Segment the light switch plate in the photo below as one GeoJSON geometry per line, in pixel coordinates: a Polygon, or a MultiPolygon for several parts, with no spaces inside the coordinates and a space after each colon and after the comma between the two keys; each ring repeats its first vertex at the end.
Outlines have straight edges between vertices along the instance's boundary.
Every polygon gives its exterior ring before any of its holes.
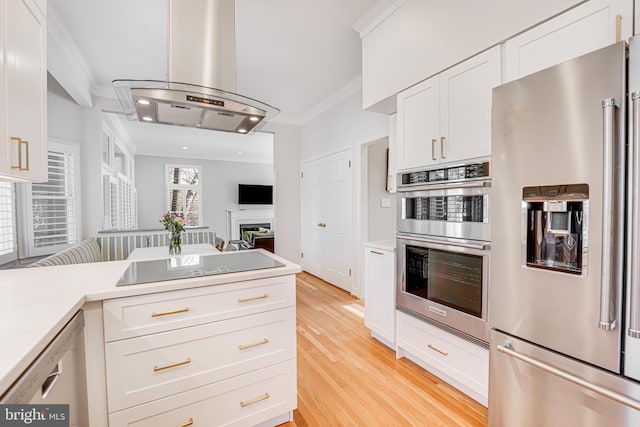
{"type": "Polygon", "coordinates": [[[387,208],[391,207],[391,200],[388,198],[381,198],[381,199],[380,203],[382,208],[387,208]]]}

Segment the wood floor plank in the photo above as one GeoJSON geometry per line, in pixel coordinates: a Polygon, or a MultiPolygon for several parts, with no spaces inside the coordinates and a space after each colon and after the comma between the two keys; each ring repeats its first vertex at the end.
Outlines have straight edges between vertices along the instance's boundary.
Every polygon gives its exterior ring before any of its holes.
{"type": "Polygon", "coordinates": [[[300,273],[297,278],[298,409],[294,413],[294,421],[286,424],[287,427],[344,426],[421,426],[437,427],[462,426],[484,427],[487,423],[487,409],[462,393],[407,359],[396,359],[395,352],[371,337],[370,332],[364,325],[364,313],[362,301],[308,273],[300,273]]]}

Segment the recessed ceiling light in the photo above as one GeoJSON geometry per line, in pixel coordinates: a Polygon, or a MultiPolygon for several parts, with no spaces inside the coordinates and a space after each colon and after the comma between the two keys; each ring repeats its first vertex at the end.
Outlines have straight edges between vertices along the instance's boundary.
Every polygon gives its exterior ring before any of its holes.
{"type": "Polygon", "coordinates": [[[145,99],[139,99],[136,101],[140,104],[145,105],[149,105],[150,103],[151,102],[145,99]]]}
{"type": "Polygon", "coordinates": [[[181,146],[182,150],[186,150],[189,148],[186,146],[182,146],[182,148],[181,146]]]}
{"type": "Polygon", "coordinates": [[[241,133],[245,133],[248,131],[245,129],[239,129],[238,132],[241,133]]]}
{"type": "Polygon", "coordinates": [[[251,116],[250,119],[250,121],[256,122],[259,121],[259,118],[254,116],[251,116]]]}
{"type": "Polygon", "coordinates": [[[244,153],[242,151],[238,151],[237,154],[241,155],[244,153]]]}
{"type": "Polygon", "coordinates": [[[150,122],[154,120],[152,118],[148,116],[144,116],[143,118],[142,116],[142,120],[150,122]]]}

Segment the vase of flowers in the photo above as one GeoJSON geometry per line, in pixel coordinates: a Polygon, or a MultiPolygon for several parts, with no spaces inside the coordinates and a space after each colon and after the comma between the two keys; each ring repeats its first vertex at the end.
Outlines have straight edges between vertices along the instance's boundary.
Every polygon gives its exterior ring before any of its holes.
{"type": "Polygon", "coordinates": [[[171,212],[167,212],[162,215],[159,221],[163,224],[166,230],[169,231],[169,253],[172,254],[181,254],[181,247],[182,233],[184,229],[185,220],[182,216],[171,212]]]}

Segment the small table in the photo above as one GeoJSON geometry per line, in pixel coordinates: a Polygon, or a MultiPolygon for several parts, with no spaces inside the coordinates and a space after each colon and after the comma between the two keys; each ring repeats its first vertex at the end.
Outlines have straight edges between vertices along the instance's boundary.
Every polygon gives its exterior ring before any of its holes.
{"type": "Polygon", "coordinates": [[[134,249],[127,258],[129,260],[142,260],[159,259],[175,257],[180,257],[184,255],[195,255],[193,254],[204,255],[220,252],[211,244],[203,243],[205,244],[182,244],[182,253],[178,255],[173,255],[169,254],[169,246],[147,247],[134,249]]]}

